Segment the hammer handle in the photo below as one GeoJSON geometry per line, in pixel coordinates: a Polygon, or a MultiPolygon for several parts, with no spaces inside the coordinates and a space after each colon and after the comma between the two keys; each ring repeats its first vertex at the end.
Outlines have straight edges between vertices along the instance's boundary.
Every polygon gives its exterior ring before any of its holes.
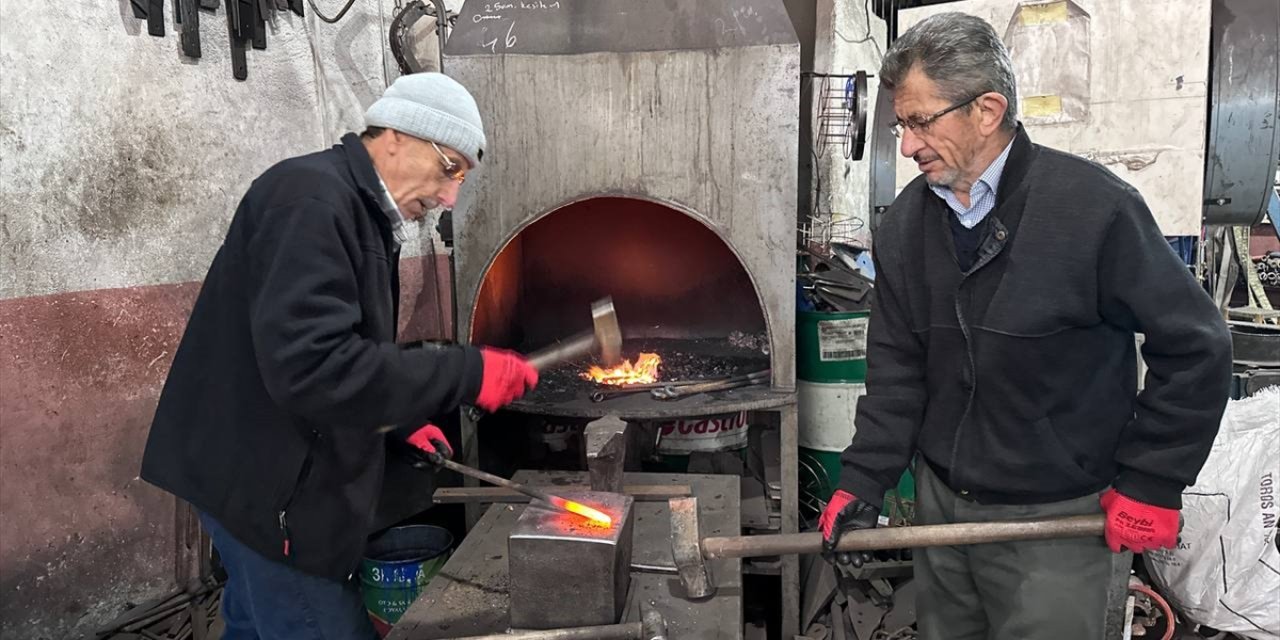
{"type": "MultiPolygon", "coordinates": [[[[1104,532],[1104,515],[1097,514],[1033,520],[888,527],[852,531],[842,534],[837,551],[855,551],[977,544],[1048,539],[1102,536],[1104,532]]],[[[822,551],[822,535],[818,531],[809,533],[705,538],[702,543],[704,557],[708,558],[753,557],[793,554],[814,554],[822,551]]]]}
{"type": "Polygon", "coordinates": [[[536,369],[540,371],[552,366],[589,355],[595,347],[596,337],[592,332],[586,332],[527,355],[527,361],[536,369]]]}

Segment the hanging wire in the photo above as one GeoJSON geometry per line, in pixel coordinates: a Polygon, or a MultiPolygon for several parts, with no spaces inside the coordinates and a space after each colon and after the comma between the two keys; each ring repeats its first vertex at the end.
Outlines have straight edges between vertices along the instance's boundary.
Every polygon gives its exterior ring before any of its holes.
{"type": "Polygon", "coordinates": [[[837,27],[834,30],[835,35],[847,43],[852,44],[860,44],[868,42],[872,43],[875,49],[878,60],[883,61],[883,53],[879,44],[876,40],[872,32],[872,24],[870,20],[871,13],[869,8],[870,0],[864,0],[864,15],[866,27],[866,33],[862,38],[855,40],[849,38],[841,33],[837,27]]]}
{"type": "Polygon", "coordinates": [[[338,13],[335,17],[331,18],[324,15],[315,4],[314,0],[308,0],[308,3],[314,15],[324,22],[331,24],[335,24],[344,17],[354,4],[356,0],[349,0],[346,4],[338,13]]]}

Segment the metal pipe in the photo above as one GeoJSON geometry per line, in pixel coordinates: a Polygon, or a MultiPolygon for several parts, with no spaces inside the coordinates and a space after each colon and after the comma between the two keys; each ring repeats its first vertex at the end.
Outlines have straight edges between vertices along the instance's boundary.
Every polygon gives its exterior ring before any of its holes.
{"type": "Polygon", "coordinates": [[[444,52],[446,41],[446,31],[448,24],[447,10],[443,0],[430,0],[436,10],[436,29],[438,40],[438,69],[442,74],[444,71],[444,52]]]}
{"type": "MultiPolygon", "coordinates": [[[[854,551],[960,545],[1032,540],[1102,536],[1104,531],[1104,516],[1099,514],[1021,521],[961,523],[955,524],[888,527],[851,531],[842,535],[837,551],[854,551]]],[[[708,558],[753,557],[794,554],[808,554],[821,552],[822,536],[818,531],[809,533],[705,538],[702,543],[704,556],[708,558]]]]}
{"type": "Polygon", "coordinates": [[[644,636],[644,628],[641,622],[628,623],[549,630],[521,631],[507,633],[457,638],[453,640],[641,640],[644,636]]]}

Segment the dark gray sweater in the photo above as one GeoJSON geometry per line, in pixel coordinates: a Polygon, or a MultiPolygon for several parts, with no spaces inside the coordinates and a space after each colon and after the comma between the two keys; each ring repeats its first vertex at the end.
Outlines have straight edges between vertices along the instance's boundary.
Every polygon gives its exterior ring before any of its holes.
{"type": "Polygon", "coordinates": [[[1134,499],[1166,507],[1181,507],[1180,492],[1194,481],[1214,440],[1229,392],[1232,347],[1226,325],[1209,298],[1168,245],[1139,193],[1102,167],[1072,155],[1034,145],[1020,127],[998,190],[999,198],[971,268],[963,272],[958,263],[946,205],[917,177],[897,198],[877,232],[874,249],[878,284],[869,328],[867,391],[859,402],[854,441],[844,453],[840,488],[878,505],[917,451],[956,489],[989,504],[1043,503],[1083,496],[1111,485],[1134,499]],[[1134,332],[1145,333],[1143,356],[1150,370],[1142,393],[1137,393],[1134,332]]]}

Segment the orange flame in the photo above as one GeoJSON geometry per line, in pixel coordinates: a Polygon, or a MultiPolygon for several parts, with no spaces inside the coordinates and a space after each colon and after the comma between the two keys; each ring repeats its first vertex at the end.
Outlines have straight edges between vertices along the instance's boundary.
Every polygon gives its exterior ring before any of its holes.
{"type": "Polygon", "coordinates": [[[568,511],[585,517],[593,522],[606,527],[611,526],[612,521],[611,517],[600,511],[577,502],[569,500],[564,500],[557,498],[558,506],[562,507],[568,511]]]}
{"type": "Polygon", "coordinates": [[[634,365],[628,360],[624,360],[621,365],[608,369],[593,365],[589,370],[581,375],[582,379],[591,380],[602,384],[615,385],[642,384],[653,383],[657,381],[658,368],[661,363],[661,358],[656,353],[641,353],[634,365]]]}

